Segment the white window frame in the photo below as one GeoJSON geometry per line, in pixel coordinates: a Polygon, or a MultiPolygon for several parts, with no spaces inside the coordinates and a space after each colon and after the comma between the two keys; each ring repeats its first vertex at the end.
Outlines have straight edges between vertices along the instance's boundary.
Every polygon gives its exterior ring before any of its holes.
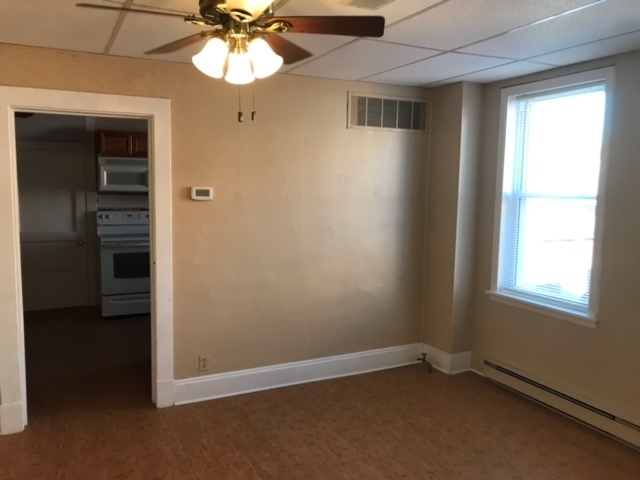
{"type": "Polygon", "coordinates": [[[613,101],[614,67],[607,67],[551,79],[504,88],[501,93],[499,143],[494,224],[493,254],[491,286],[488,292],[491,299],[504,303],[593,328],[597,326],[597,321],[602,240],[604,219],[604,199],[610,139],[613,101]],[[518,97],[525,95],[540,94],[560,89],[577,88],[596,82],[603,82],[605,86],[606,100],[601,155],[601,162],[596,207],[593,256],[590,284],[589,310],[585,313],[524,295],[520,295],[501,290],[501,248],[504,244],[503,193],[505,159],[507,140],[508,113],[518,97]]]}

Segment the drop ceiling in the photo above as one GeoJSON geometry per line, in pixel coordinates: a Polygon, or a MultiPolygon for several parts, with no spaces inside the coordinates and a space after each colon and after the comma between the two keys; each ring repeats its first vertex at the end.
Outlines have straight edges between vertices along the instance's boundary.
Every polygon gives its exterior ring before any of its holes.
{"type": "MultiPolygon", "coordinates": [[[[280,0],[276,13],[284,15],[383,15],[387,21],[383,38],[371,39],[322,35],[286,34],[287,38],[313,53],[313,58],[282,68],[283,74],[401,85],[430,87],[464,80],[485,83],[624,52],[640,49],[640,0],[394,0],[375,10],[347,6],[345,0],[280,0]]],[[[3,0],[0,4],[0,43],[15,44],[148,59],[143,52],[198,31],[196,27],[175,18],[75,8],[76,0],[3,0]]],[[[198,0],[140,0],[134,1],[94,0],[103,5],[145,5],[180,13],[197,13],[198,0]]],[[[170,54],[152,56],[157,60],[187,63],[200,48],[201,44],[170,54]]]]}

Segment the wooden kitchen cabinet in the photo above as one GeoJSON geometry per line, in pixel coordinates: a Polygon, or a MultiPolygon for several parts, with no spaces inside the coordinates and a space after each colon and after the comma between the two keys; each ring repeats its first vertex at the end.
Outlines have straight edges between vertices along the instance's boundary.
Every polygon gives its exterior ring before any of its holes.
{"type": "Polygon", "coordinates": [[[140,132],[138,133],[132,133],[132,155],[138,157],[148,157],[148,138],[147,133],[140,132]]]}
{"type": "Polygon", "coordinates": [[[99,131],[97,134],[97,154],[105,156],[128,157],[146,157],[148,154],[148,137],[146,132],[127,132],[99,131]]]}

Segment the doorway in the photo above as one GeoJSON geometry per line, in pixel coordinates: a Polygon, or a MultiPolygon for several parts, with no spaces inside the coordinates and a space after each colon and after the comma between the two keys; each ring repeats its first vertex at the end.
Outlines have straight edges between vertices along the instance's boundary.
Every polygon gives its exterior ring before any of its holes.
{"type": "Polygon", "coordinates": [[[27,423],[27,408],[22,290],[22,277],[20,267],[20,231],[15,130],[15,111],[90,116],[139,118],[149,122],[150,145],[151,225],[150,231],[153,247],[151,253],[151,289],[154,293],[151,308],[152,400],[158,408],[173,405],[174,390],[173,373],[173,340],[171,212],[170,149],[170,100],[11,87],[0,87],[0,220],[4,227],[0,232],[0,307],[3,317],[0,327],[0,398],[0,433],[5,434],[22,431],[27,423]]]}
{"type": "Polygon", "coordinates": [[[32,423],[36,417],[45,419],[63,410],[76,411],[77,407],[105,409],[105,399],[116,390],[118,404],[145,406],[150,401],[151,371],[149,216],[147,169],[148,121],[139,119],[17,112],[15,124],[20,225],[20,242],[27,387],[32,423]],[[126,173],[133,169],[140,191],[130,192],[131,184],[109,186],[109,191],[104,191],[100,164],[104,158],[121,161],[122,167],[108,178],[130,180],[126,173]],[[139,139],[140,151],[108,151],[121,156],[104,156],[102,139],[116,135],[139,139]],[[136,236],[126,235],[126,229],[135,229],[136,236]],[[139,165],[145,165],[142,177],[138,175],[139,165]],[[128,224],[120,227],[118,218],[128,224]]]}

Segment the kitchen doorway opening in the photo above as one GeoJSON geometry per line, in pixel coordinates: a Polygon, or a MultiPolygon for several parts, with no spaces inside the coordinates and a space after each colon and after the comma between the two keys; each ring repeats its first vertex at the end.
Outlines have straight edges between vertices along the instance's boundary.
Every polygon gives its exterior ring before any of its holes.
{"type": "MultiPolygon", "coordinates": [[[[23,302],[23,273],[21,267],[21,254],[32,248],[20,243],[20,200],[28,205],[18,187],[19,157],[17,151],[15,113],[21,112],[22,119],[30,114],[61,115],[77,117],[116,119],[145,122],[148,126],[149,143],[148,160],[149,186],[147,236],[147,250],[151,238],[149,269],[151,298],[150,303],[150,347],[152,368],[151,399],[158,408],[173,405],[174,388],[173,375],[173,336],[171,210],[171,117],[169,100],[101,94],[7,87],[0,87],[0,218],[4,226],[0,233],[0,260],[5,267],[0,276],[0,306],[6,314],[0,325],[0,363],[5,367],[0,370],[0,434],[16,433],[23,430],[27,424],[27,399],[24,330],[24,312],[27,299],[23,302]]],[[[132,262],[121,261],[124,273],[115,277],[138,276],[132,269],[132,262]]],[[[84,247],[84,239],[69,238],[67,249],[77,253],[71,246],[84,247]]],[[[30,292],[29,303],[48,300],[33,297],[33,291],[38,296],[38,288],[30,292]]],[[[68,151],[66,165],[74,165],[73,151],[68,151]]],[[[144,214],[139,209],[130,211],[139,221],[144,214]]],[[[105,215],[104,224],[113,224],[113,215],[105,215]]],[[[87,303],[91,303],[91,284],[86,295],[87,303]]],[[[124,214],[117,219],[128,222],[132,219],[124,214]]],[[[62,339],[53,337],[48,341],[62,343],[62,339]]],[[[32,258],[48,258],[40,252],[32,258]]],[[[135,241],[145,242],[139,235],[135,241]]],[[[38,221],[46,221],[46,215],[38,221]]],[[[108,234],[119,234],[110,230],[108,234]]],[[[95,293],[94,304],[99,293],[95,293]]]]}
{"type": "Polygon", "coordinates": [[[148,121],[141,119],[15,112],[16,153],[20,225],[20,246],[27,389],[32,417],[45,418],[63,410],[76,410],[78,406],[103,410],[107,404],[143,408],[150,400],[151,374],[150,267],[148,152],[148,121]]]}

